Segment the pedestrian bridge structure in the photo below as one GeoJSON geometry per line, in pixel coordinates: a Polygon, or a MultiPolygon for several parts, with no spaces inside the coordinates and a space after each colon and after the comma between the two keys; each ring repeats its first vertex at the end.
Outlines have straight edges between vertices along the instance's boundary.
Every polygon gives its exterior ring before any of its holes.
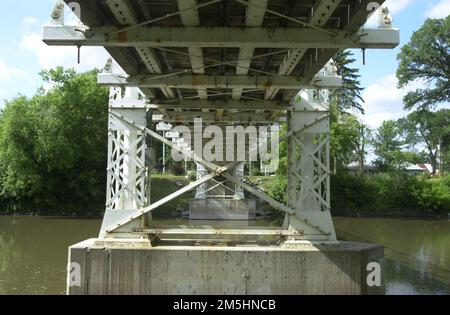
{"type": "Polygon", "coordinates": [[[70,293],[240,293],[366,293],[371,290],[362,277],[368,261],[383,256],[378,246],[337,242],[330,211],[329,147],[330,133],[328,97],[331,90],[342,87],[342,82],[332,58],[340,49],[390,49],[399,45],[399,31],[392,26],[392,20],[387,9],[378,10],[385,0],[201,0],[88,0],[57,2],[51,14],[51,22],[43,29],[43,41],[49,45],[78,47],[82,54],[84,46],[102,46],[112,55],[98,79],[98,83],[110,87],[108,177],[106,210],[99,238],[73,246],[70,251],[68,287],[70,293]],[[268,132],[254,144],[244,148],[238,145],[224,146],[224,150],[244,150],[247,158],[264,143],[286,142],[288,153],[288,199],[285,205],[243,180],[244,161],[237,159],[234,154],[222,160],[204,158],[205,142],[196,147],[187,141],[184,147],[157,133],[156,125],[161,122],[185,126],[195,134],[203,134],[209,126],[267,127],[268,132]],[[285,215],[283,228],[201,228],[183,227],[168,229],[155,229],[151,215],[162,205],[191,190],[196,190],[196,201],[190,204],[198,219],[217,211],[225,213],[224,218],[250,213],[254,205],[245,196],[254,195],[285,215]],[[148,152],[153,141],[160,141],[197,163],[197,181],[160,200],[150,200],[151,182],[151,165],[148,152]],[[68,5],[81,20],[75,25],[64,25],[64,8],[68,5]],[[363,27],[373,13],[378,14],[378,25],[373,28],[363,27]],[[275,132],[280,124],[287,124],[287,132],[278,136],[275,132]],[[325,269],[334,274],[328,279],[324,273],[325,269]],[[196,130],[196,123],[201,119],[203,126],[196,130]],[[114,72],[118,64],[124,72],[114,72]],[[78,282],[76,271],[82,272],[78,282]]]}

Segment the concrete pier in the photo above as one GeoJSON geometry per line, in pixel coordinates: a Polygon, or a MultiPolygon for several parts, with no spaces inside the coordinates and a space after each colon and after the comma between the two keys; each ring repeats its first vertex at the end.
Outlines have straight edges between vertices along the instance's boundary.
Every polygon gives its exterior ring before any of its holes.
{"type": "Polygon", "coordinates": [[[208,199],[194,199],[190,200],[189,211],[189,218],[192,220],[254,220],[256,216],[256,200],[252,199],[244,199],[240,200],[228,199],[215,199],[212,198],[208,199]]]}
{"type": "Polygon", "coordinates": [[[201,294],[230,295],[260,295],[277,294],[286,295],[309,294],[384,294],[384,285],[381,272],[381,286],[369,287],[367,281],[370,271],[367,271],[369,263],[381,264],[384,253],[383,246],[363,243],[342,242],[337,245],[324,245],[316,246],[308,243],[286,246],[161,246],[153,247],[149,241],[144,240],[138,241],[91,239],[70,247],[69,256],[68,293],[72,295],[89,294],[164,294],[186,295],[201,294]]]}

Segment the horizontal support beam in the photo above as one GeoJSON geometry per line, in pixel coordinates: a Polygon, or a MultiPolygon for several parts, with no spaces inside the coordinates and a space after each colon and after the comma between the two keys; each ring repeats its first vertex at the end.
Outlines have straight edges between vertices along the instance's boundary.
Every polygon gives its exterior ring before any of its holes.
{"type": "Polygon", "coordinates": [[[331,35],[314,29],[302,28],[224,27],[201,27],[197,26],[175,27],[153,27],[143,26],[108,36],[109,33],[116,32],[121,28],[111,27],[104,27],[87,29],[71,26],[44,26],[43,41],[49,45],[70,46],[114,46],[125,47],[129,46],[176,47],[228,47],[241,48],[245,47],[276,48],[321,48],[325,49],[362,48],[395,48],[399,43],[399,29],[364,29],[356,31],[331,30],[337,35],[331,35]]]}
{"type": "Polygon", "coordinates": [[[161,110],[160,109],[166,110],[169,109],[189,109],[193,110],[197,109],[220,110],[256,110],[279,111],[286,110],[289,108],[289,104],[284,102],[259,100],[183,100],[175,102],[170,100],[154,100],[150,103],[146,100],[131,100],[128,99],[124,100],[118,100],[110,101],[109,105],[112,108],[127,108],[136,109],[140,108],[161,110]]]}
{"type": "Polygon", "coordinates": [[[321,239],[325,240],[328,238],[325,235],[317,233],[304,235],[304,231],[272,229],[224,229],[202,228],[180,228],[158,229],[136,229],[129,233],[113,232],[108,234],[108,237],[143,237],[153,239],[167,240],[186,241],[200,240],[205,241],[227,241],[248,242],[261,241],[278,242],[282,239],[299,240],[315,238],[314,240],[321,239]]]}
{"type": "Polygon", "coordinates": [[[194,88],[231,89],[237,88],[250,89],[258,89],[265,90],[271,87],[279,89],[290,89],[294,90],[323,88],[328,89],[332,89],[341,87],[342,83],[341,77],[334,76],[324,77],[315,77],[312,81],[308,82],[302,78],[293,76],[259,76],[237,75],[202,75],[194,74],[172,75],[143,75],[133,76],[126,78],[117,75],[100,73],[98,76],[98,83],[102,85],[113,86],[160,88],[164,87],[173,88],[196,89],[194,88]]]}
{"type": "Polygon", "coordinates": [[[215,123],[238,124],[236,123],[245,124],[267,124],[277,122],[282,122],[286,121],[285,115],[281,111],[279,116],[275,117],[270,113],[241,112],[236,113],[232,112],[226,112],[222,115],[218,116],[215,112],[207,112],[181,111],[176,111],[172,112],[166,112],[163,116],[163,121],[167,122],[176,123],[194,123],[194,118],[202,118],[203,123],[215,123]]]}
{"type": "Polygon", "coordinates": [[[286,230],[274,229],[219,229],[197,228],[186,228],[184,229],[144,229],[140,231],[148,234],[153,234],[157,236],[175,236],[183,235],[200,236],[220,236],[224,235],[233,236],[247,235],[256,236],[297,236],[301,235],[299,232],[286,230]]]}
{"type": "MultiPolygon", "coordinates": [[[[305,237],[303,231],[275,229],[264,228],[260,229],[230,229],[200,228],[191,227],[187,228],[150,229],[135,229],[132,233],[152,238],[155,237],[164,240],[183,240],[187,241],[192,240],[212,240],[235,241],[252,241],[256,240],[267,241],[275,241],[281,238],[297,239],[299,240],[305,237]]],[[[118,232],[114,232],[109,235],[112,237],[122,233],[118,232]]],[[[320,236],[324,237],[323,234],[314,233],[313,235],[318,237],[320,236]]]]}
{"type": "Polygon", "coordinates": [[[262,101],[252,100],[183,100],[179,102],[175,103],[165,100],[154,100],[149,106],[154,109],[202,109],[225,110],[286,110],[289,104],[281,102],[273,101],[268,101],[260,100],[262,101]]]}

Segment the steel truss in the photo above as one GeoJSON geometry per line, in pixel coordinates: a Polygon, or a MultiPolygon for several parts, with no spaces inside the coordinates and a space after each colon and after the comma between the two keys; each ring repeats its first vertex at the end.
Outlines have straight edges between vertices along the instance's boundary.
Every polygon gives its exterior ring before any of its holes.
{"type": "Polygon", "coordinates": [[[325,101],[328,97],[327,90],[307,90],[302,93],[289,115],[288,122],[290,129],[288,141],[288,206],[294,209],[294,215],[287,215],[284,225],[291,229],[296,230],[304,228],[303,222],[300,218],[319,228],[325,233],[329,234],[331,239],[336,239],[330,211],[330,163],[329,159],[330,139],[329,109],[325,101]],[[312,121],[316,122],[308,128],[300,128],[312,121]]]}
{"type": "MultiPolygon", "coordinates": [[[[225,182],[218,182],[215,178],[220,175],[227,181],[267,202],[276,209],[286,214],[284,237],[288,234],[290,239],[302,239],[324,241],[336,241],[335,235],[329,209],[329,118],[327,105],[321,99],[313,96],[322,93],[317,90],[310,90],[305,98],[301,97],[300,102],[295,104],[289,115],[290,131],[278,140],[289,141],[290,166],[289,175],[289,204],[285,205],[275,200],[259,190],[242,181],[242,172],[236,169],[240,162],[231,162],[224,166],[219,166],[177,146],[170,141],[145,127],[143,108],[139,108],[139,94],[135,88],[117,88],[111,88],[114,96],[111,100],[112,104],[122,104],[118,107],[110,106],[110,126],[113,127],[110,137],[108,176],[109,190],[107,203],[108,207],[101,233],[103,237],[120,237],[147,234],[160,237],[164,235],[164,230],[153,231],[148,229],[148,216],[154,210],[177,197],[210,181],[221,186],[225,182]],[[168,145],[188,157],[194,159],[196,163],[204,167],[205,171],[196,181],[158,201],[147,205],[144,195],[147,170],[145,166],[145,138],[145,134],[168,145]],[[120,196],[128,197],[133,203],[131,208],[119,207],[120,196]],[[117,92],[123,89],[127,92],[121,100],[116,99],[124,93],[117,92]],[[138,105],[133,105],[133,96],[138,105]],[[122,135],[133,135],[130,139],[122,135]],[[117,186],[121,189],[111,189],[117,186]],[[122,211],[122,216],[116,213],[122,211]],[[132,187],[136,183],[140,184],[132,187]]],[[[249,150],[258,150],[257,146],[249,150]]]]}

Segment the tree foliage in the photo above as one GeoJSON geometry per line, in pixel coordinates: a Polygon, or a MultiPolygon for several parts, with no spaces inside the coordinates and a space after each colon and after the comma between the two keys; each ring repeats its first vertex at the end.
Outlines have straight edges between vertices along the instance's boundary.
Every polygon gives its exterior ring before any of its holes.
{"type": "Polygon", "coordinates": [[[439,146],[446,152],[450,144],[450,109],[442,109],[436,112],[432,112],[425,110],[416,111],[410,114],[405,118],[399,120],[399,123],[406,136],[405,141],[411,146],[423,145],[428,158],[433,168],[433,174],[436,174],[438,160],[439,146]]]}
{"type": "Polygon", "coordinates": [[[374,163],[383,170],[392,170],[400,168],[404,162],[402,152],[406,145],[401,126],[397,121],[389,120],[383,122],[375,134],[372,143],[374,149],[374,153],[378,156],[374,163]]]}
{"type": "Polygon", "coordinates": [[[370,137],[370,132],[368,128],[358,120],[356,116],[350,113],[352,111],[358,111],[364,113],[363,105],[364,101],[361,95],[363,89],[359,80],[359,69],[350,66],[355,62],[352,52],[348,50],[341,50],[333,57],[337,70],[337,74],[341,76],[343,81],[343,86],[332,93],[330,99],[331,127],[331,163],[335,171],[346,167],[351,161],[358,161],[359,166],[363,167],[367,151],[367,147],[370,137]]]}
{"type": "Polygon", "coordinates": [[[357,117],[348,113],[342,112],[332,103],[330,108],[331,110],[331,128],[330,153],[331,161],[334,171],[337,171],[344,168],[353,161],[357,161],[360,166],[364,166],[367,153],[367,146],[369,145],[371,137],[371,132],[368,127],[359,121],[357,117]]]}
{"type": "Polygon", "coordinates": [[[344,172],[332,175],[331,182],[331,194],[332,212],[336,215],[352,215],[377,216],[381,215],[386,216],[390,215],[395,216],[447,217],[448,211],[450,211],[450,176],[437,179],[430,179],[423,177],[412,176],[404,172],[399,171],[362,177],[350,175],[344,172]]]}
{"type": "Polygon", "coordinates": [[[350,110],[355,110],[364,113],[363,105],[364,101],[361,94],[364,89],[361,85],[360,80],[359,69],[350,67],[355,61],[353,54],[350,50],[340,50],[333,58],[335,64],[337,68],[337,74],[342,77],[343,84],[341,88],[332,93],[332,98],[340,112],[347,112],[350,110]]]}
{"type": "Polygon", "coordinates": [[[95,71],[77,74],[72,70],[56,69],[42,72],[41,76],[52,88],[46,92],[42,91],[31,98],[20,96],[7,102],[0,115],[0,174],[3,197],[12,200],[16,206],[31,212],[63,210],[72,211],[103,210],[97,206],[104,202],[105,172],[107,145],[107,115],[108,93],[107,89],[97,86],[95,71]]]}
{"type": "Polygon", "coordinates": [[[425,110],[421,110],[413,112],[407,116],[396,121],[385,121],[378,129],[373,141],[374,150],[377,157],[376,164],[383,169],[388,170],[398,169],[407,163],[430,163],[433,169],[432,174],[436,174],[439,159],[440,147],[442,151],[442,157],[445,162],[447,152],[449,152],[450,144],[450,109],[443,109],[433,112],[425,110]]]}
{"type": "Polygon", "coordinates": [[[440,103],[449,102],[450,97],[450,15],[444,19],[428,19],[420,29],[414,33],[409,43],[401,48],[401,52],[397,57],[400,63],[397,72],[397,77],[399,81],[399,87],[402,88],[413,82],[425,84],[425,88],[418,88],[408,93],[404,99],[404,105],[406,109],[418,108],[421,109],[429,109],[440,103]]]}

